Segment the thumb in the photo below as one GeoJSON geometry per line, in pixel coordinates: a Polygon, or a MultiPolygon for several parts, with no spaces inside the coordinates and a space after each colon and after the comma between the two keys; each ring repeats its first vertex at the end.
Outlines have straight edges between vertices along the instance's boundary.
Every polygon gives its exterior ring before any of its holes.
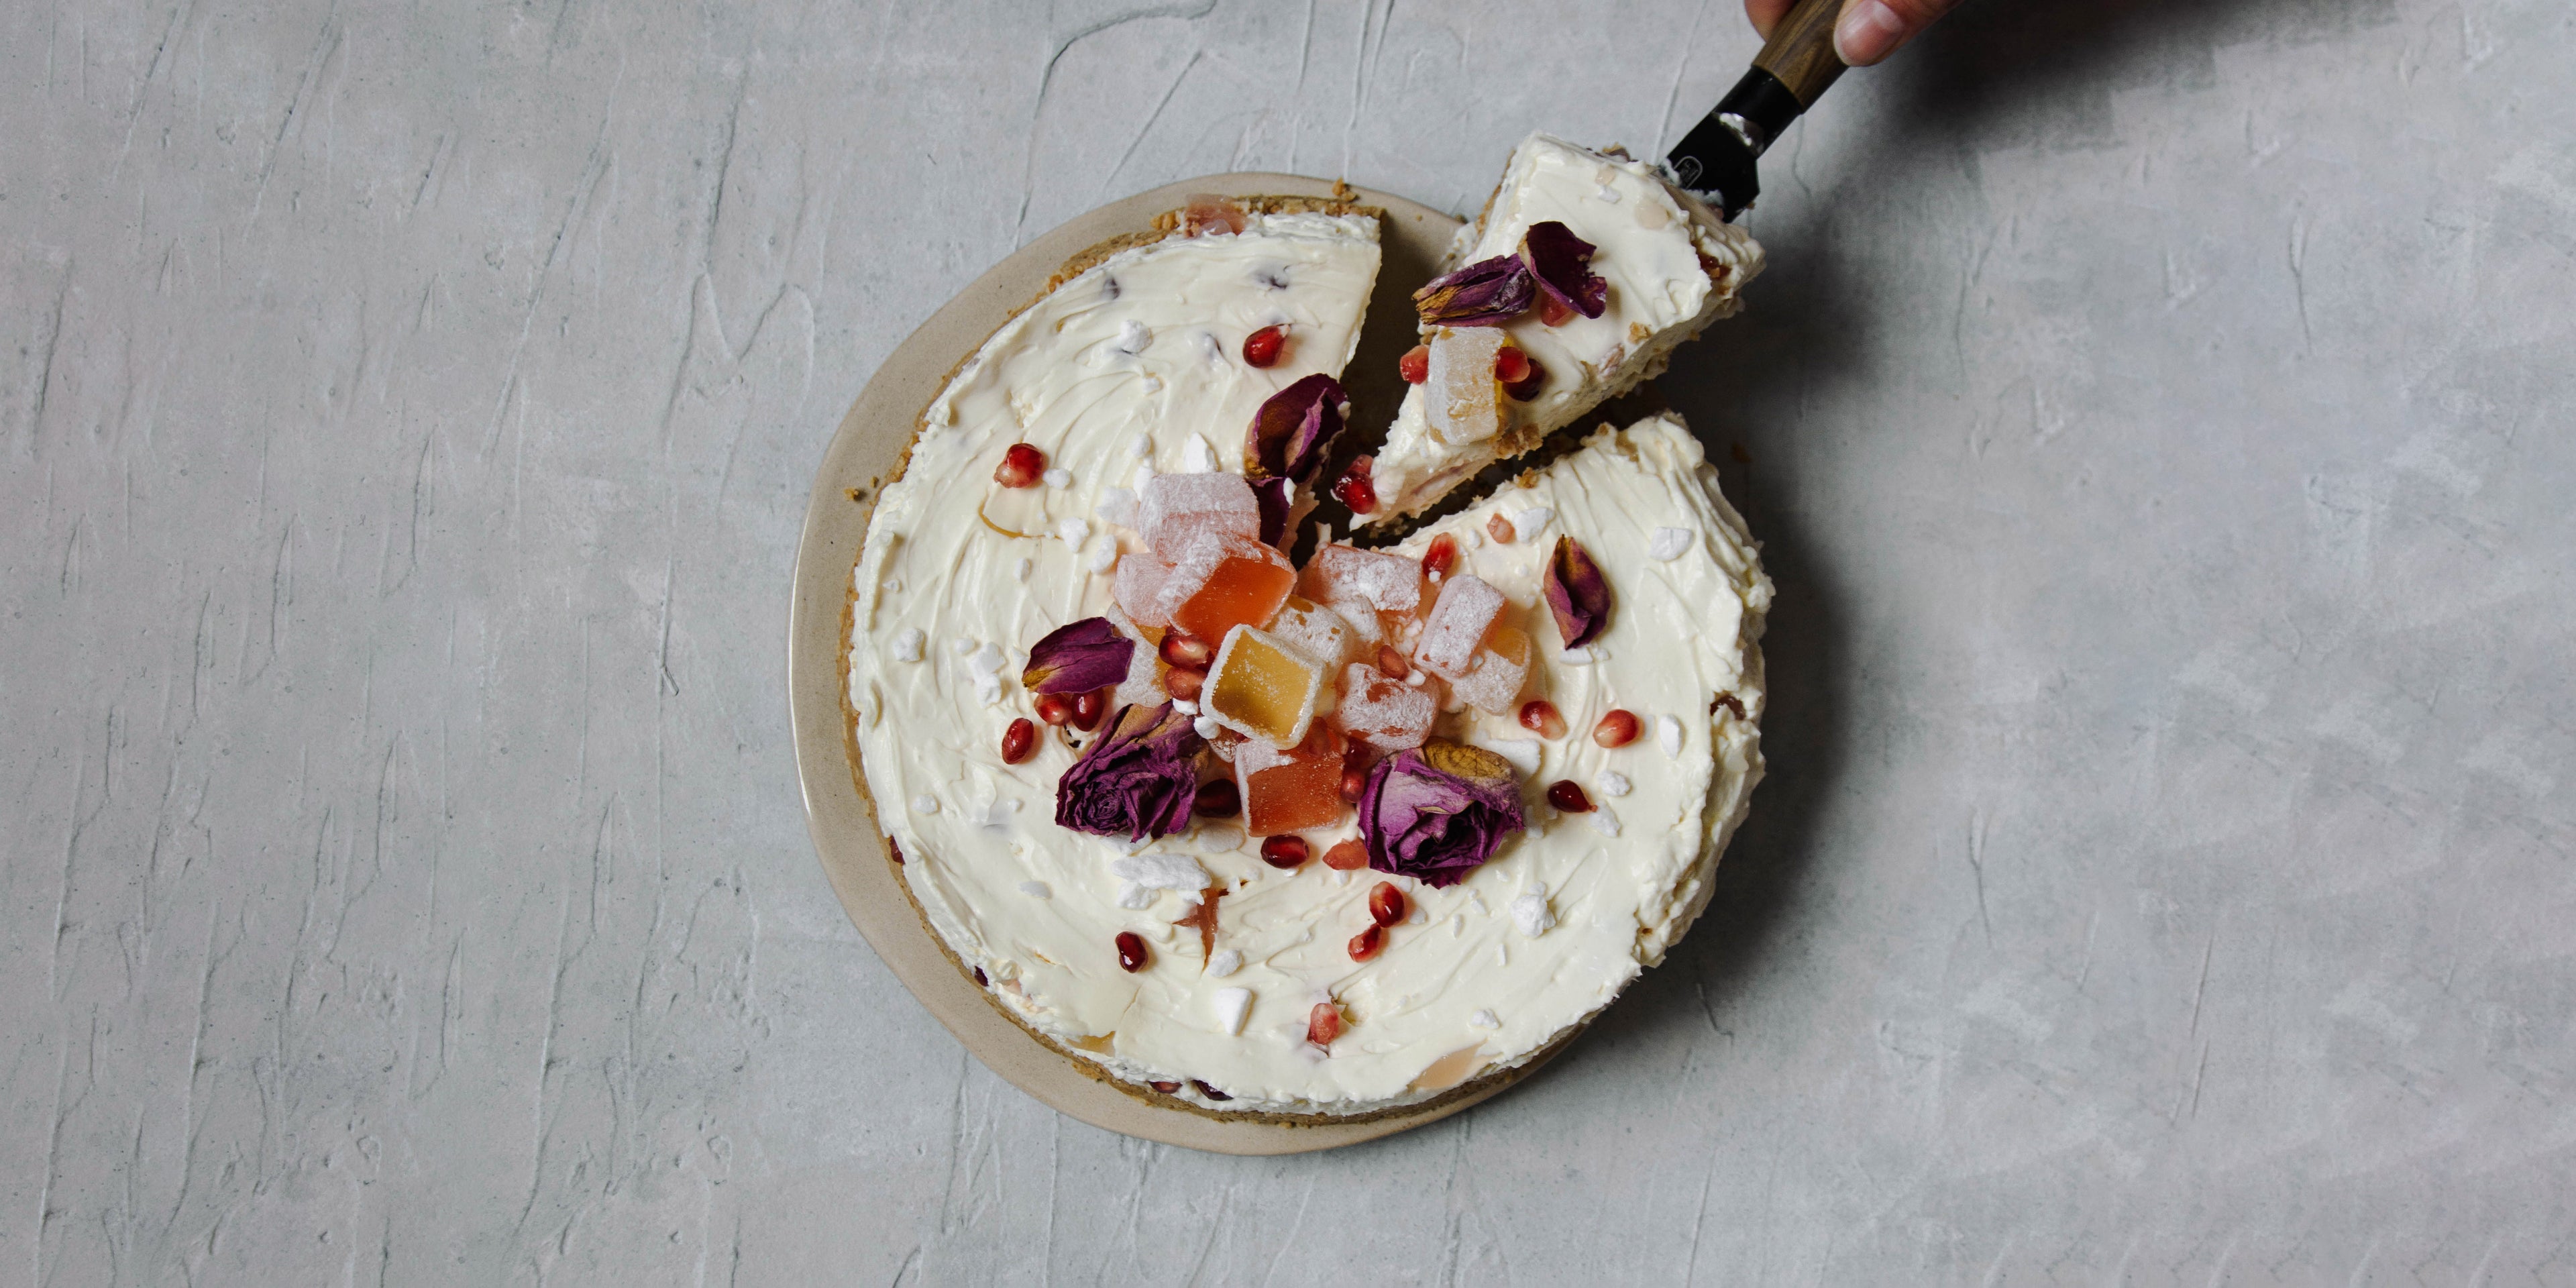
{"type": "Polygon", "coordinates": [[[1849,66],[1866,66],[1880,62],[1954,6],[1959,0],[1848,0],[1835,27],[1834,40],[1836,54],[1849,66]]]}

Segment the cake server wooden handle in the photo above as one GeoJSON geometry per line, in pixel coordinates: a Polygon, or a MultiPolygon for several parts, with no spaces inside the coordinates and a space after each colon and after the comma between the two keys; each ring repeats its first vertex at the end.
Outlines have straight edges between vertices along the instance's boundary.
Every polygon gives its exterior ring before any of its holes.
{"type": "Polygon", "coordinates": [[[1759,191],[1757,158],[1847,70],[1834,47],[1834,29],[1841,12],[1842,0],[1801,0],[1779,23],[1742,81],[1667,155],[1667,164],[1682,186],[1709,195],[1726,220],[1733,220],[1751,206],[1759,191]]]}
{"type": "Polygon", "coordinates": [[[1771,75],[1804,108],[1811,107],[1846,69],[1834,46],[1834,30],[1842,8],[1841,0],[1803,0],[1778,24],[1752,66],[1771,75]]]}

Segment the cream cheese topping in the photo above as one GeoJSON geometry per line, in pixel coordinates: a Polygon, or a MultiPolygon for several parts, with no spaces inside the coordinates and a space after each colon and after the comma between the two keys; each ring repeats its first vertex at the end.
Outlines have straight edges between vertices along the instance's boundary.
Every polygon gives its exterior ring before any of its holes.
{"type": "MultiPolygon", "coordinates": [[[[1181,1082],[1184,1095],[1226,1110],[1349,1114],[1426,1099],[1482,1073],[1527,1062],[1661,957],[1705,901],[1707,874],[1759,776],[1760,626],[1771,589],[1697,442],[1670,418],[1602,434],[1534,478],[1407,542],[1413,556],[1440,530],[1460,533],[1459,563],[1510,597],[1510,618],[1537,640],[1533,691],[1560,706],[1571,734],[1542,744],[1506,716],[1445,714],[1437,732],[1497,749],[1523,768],[1531,829],[1461,884],[1441,891],[1399,878],[1416,910],[1369,963],[1347,955],[1380,874],[1268,868],[1236,819],[1135,846],[1054,825],[1054,786],[1075,754],[1052,730],[1020,765],[1001,762],[1002,730],[1033,707],[1017,680],[1029,644],[1061,624],[1110,611],[1110,578],[1094,566],[1101,551],[1139,544],[1108,512],[1146,469],[1242,468],[1240,428],[1276,389],[1347,362],[1378,264],[1374,221],[1354,216],[1258,215],[1242,235],[1167,239],[1115,255],[1060,286],[997,332],[930,406],[903,477],[881,495],[854,576],[848,695],[866,781],[926,921],[1018,1018],[1129,1082],[1181,1082]],[[1580,539],[1609,573],[1618,605],[1583,667],[1564,655],[1538,592],[1547,547],[1559,532],[1580,539]],[[1542,799],[1548,781],[1624,781],[1616,839],[1592,816],[1555,816],[1542,799]],[[1036,444],[1069,481],[1013,491],[988,482],[1004,446],[1036,444]],[[1665,755],[1646,739],[1605,751],[1585,734],[1614,705],[1678,734],[1665,755]],[[1285,322],[1293,341],[1278,366],[1257,371],[1234,356],[1252,329],[1285,322]],[[1349,1025],[1327,1049],[1305,1041],[1311,1011],[1335,1000],[1349,1025]],[[1512,545],[1476,538],[1494,513],[1544,529],[1512,545]],[[1186,917],[1219,888],[1212,956],[1186,917]],[[1114,942],[1126,930],[1149,946],[1145,969],[1123,972],[1114,942]],[[1192,1079],[1233,1097],[1221,1104],[1199,1096],[1192,1079]]],[[[1315,854],[1356,831],[1348,822],[1307,836],[1315,854]]]]}
{"type": "Polygon", "coordinates": [[[1665,183],[1650,165],[1594,152],[1543,134],[1534,134],[1516,148],[1492,203],[1453,250],[1443,269],[1514,253],[1531,224],[1557,220],[1597,248],[1591,267],[1609,283],[1607,306],[1601,318],[1576,317],[1550,328],[1534,312],[1504,326],[1511,343],[1538,360],[1549,376],[1539,396],[1515,407],[1515,428],[1498,439],[1447,443],[1430,424],[1424,386],[1410,389],[1374,465],[1373,484],[1381,503],[1368,519],[1375,524],[1416,513],[1500,455],[1516,454],[1660,369],[1673,348],[1737,307],[1737,290],[1763,268],[1763,252],[1749,234],[1723,222],[1696,198],[1665,183]]]}

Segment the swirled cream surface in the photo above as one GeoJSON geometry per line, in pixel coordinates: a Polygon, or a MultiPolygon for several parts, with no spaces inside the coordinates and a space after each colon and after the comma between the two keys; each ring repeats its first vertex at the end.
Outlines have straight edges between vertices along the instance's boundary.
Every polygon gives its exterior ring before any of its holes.
{"type": "MultiPolygon", "coordinates": [[[[1536,525],[1517,545],[1477,537],[1458,564],[1504,589],[1544,657],[1542,686],[1578,732],[1544,745],[1510,722],[1463,712],[1443,716],[1442,732],[1499,749],[1524,767],[1532,828],[1461,885],[1438,891],[1403,880],[1416,910],[1367,964],[1348,957],[1379,874],[1268,868],[1237,822],[1199,821],[1193,831],[1137,847],[1054,825],[1055,785],[1076,754],[1054,729],[1016,766],[999,755],[1004,728],[1034,706],[1017,681],[1030,644],[1055,627],[1110,609],[1106,553],[1137,539],[1114,521],[1140,469],[1240,468],[1242,430],[1263,398],[1301,376],[1346,362],[1377,265],[1374,225],[1362,217],[1261,216],[1240,236],[1166,240],[1116,255],[1061,286],[996,334],[931,406],[903,478],[884,490],[855,572],[848,694],[864,775],[909,887],[934,930],[1026,1024],[1128,1081],[1179,1083],[1178,1095],[1219,1110],[1346,1114],[1404,1104],[1533,1055],[1657,958],[1705,898],[1705,873],[1760,769],[1752,724],[1762,703],[1756,636],[1770,590],[1695,441],[1662,420],[1603,440],[1493,503],[1536,525]],[[1556,532],[1577,533],[1610,572],[1618,607],[1587,659],[1564,660],[1537,594],[1541,559],[1556,532]],[[1007,445],[1034,443],[1062,473],[1042,488],[1002,490],[990,478],[1007,445]],[[1647,732],[1631,747],[1604,751],[1579,732],[1613,704],[1643,716],[1647,732]],[[1285,320],[1294,341],[1279,366],[1255,371],[1238,357],[1246,333],[1285,320]],[[1541,788],[1557,776],[1593,784],[1597,815],[1550,817],[1541,788]],[[1327,1049],[1305,1041],[1314,1003],[1337,1000],[1349,1026],[1327,1049]],[[1208,885],[1222,888],[1212,954],[1183,919],[1208,885]],[[1143,970],[1123,971],[1114,941],[1128,930],[1149,946],[1143,970]],[[1723,691],[1747,714],[1710,706],[1723,691]]],[[[1317,855],[1354,828],[1308,834],[1317,855]]]]}
{"type": "Polygon", "coordinates": [[[1518,455],[1607,399],[1660,372],[1672,349],[1738,307],[1737,291],[1763,267],[1763,252],[1749,233],[1723,222],[1694,196],[1670,186],[1648,164],[1592,151],[1547,135],[1535,133],[1516,148],[1495,194],[1476,224],[1464,230],[1443,269],[1515,253],[1531,224],[1557,220],[1597,248],[1590,266],[1609,283],[1607,306],[1599,318],[1574,317],[1550,328],[1535,311],[1504,325],[1511,342],[1545,367],[1547,382],[1532,400],[1514,405],[1512,425],[1497,437],[1450,443],[1431,424],[1424,387],[1410,389],[1374,465],[1373,485],[1381,502],[1369,521],[1382,522],[1417,513],[1496,458],[1518,455]]]}

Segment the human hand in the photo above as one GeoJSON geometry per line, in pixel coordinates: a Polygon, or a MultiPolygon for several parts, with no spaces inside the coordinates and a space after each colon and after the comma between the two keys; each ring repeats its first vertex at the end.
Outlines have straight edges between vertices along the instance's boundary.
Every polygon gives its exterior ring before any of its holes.
{"type": "MultiPolygon", "coordinates": [[[[1835,53],[1849,66],[1867,66],[1881,61],[1956,5],[1960,0],[1844,0],[1834,34],[1835,53]]],[[[1758,33],[1768,39],[1776,25],[1790,12],[1797,0],[1744,0],[1747,14],[1758,33]]]]}

